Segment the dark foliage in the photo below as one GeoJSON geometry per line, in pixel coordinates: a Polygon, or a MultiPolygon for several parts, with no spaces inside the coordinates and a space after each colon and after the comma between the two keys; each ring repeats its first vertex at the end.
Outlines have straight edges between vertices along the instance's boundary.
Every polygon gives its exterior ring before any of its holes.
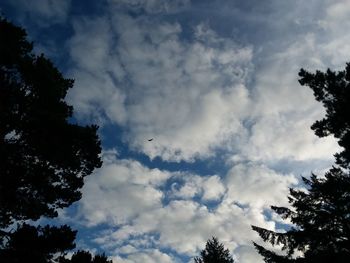
{"type": "Polygon", "coordinates": [[[0,252],[0,256],[1,262],[11,263],[30,262],[42,263],[51,262],[61,255],[67,250],[73,249],[75,247],[74,242],[77,231],[73,231],[67,226],[56,227],[52,226],[38,227],[31,226],[27,224],[23,224],[22,226],[18,227],[16,231],[12,233],[8,233],[5,238],[9,242],[5,242],[0,252]]]}
{"type": "Polygon", "coordinates": [[[65,208],[82,197],[79,190],[83,185],[83,178],[92,173],[93,169],[101,166],[100,153],[100,142],[97,136],[97,126],[80,126],[69,122],[73,109],[64,100],[68,90],[73,87],[73,80],[64,78],[51,62],[42,55],[36,56],[32,54],[32,44],[26,40],[26,34],[24,30],[0,18],[0,161],[0,227],[6,227],[15,221],[29,219],[36,220],[41,216],[53,217],[57,216],[57,208],[65,208]]]}
{"type": "Polygon", "coordinates": [[[107,258],[104,254],[92,256],[90,252],[86,251],[83,251],[79,250],[72,255],[71,259],[67,259],[62,257],[60,258],[59,263],[112,263],[112,261],[107,258]]]}
{"type": "Polygon", "coordinates": [[[336,154],[336,163],[344,168],[350,168],[350,87],[350,64],[348,63],[344,71],[335,72],[328,69],[326,73],[318,71],[314,74],[306,71],[302,69],[299,74],[301,78],[299,81],[301,85],[309,86],[314,92],[316,100],[322,102],[326,110],[326,115],[324,119],[315,122],[311,127],[319,137],[327,136],[332,134],[334,137],[339,139],[338,144],[345,149],[341,152],[336,154]]]}
{"type": "Polygon", "coordinates": [[[349,261],[350,255],[350,185],[349,166],[350,160],[349,156],[350,148],[349,138],[350,134],[350,65],[348,64],[345,71],[335,73],[329,70],[325,73],[317,71],[315,75],[302,70],[298,73],[301,77],[300,83],[313,89],[316,99],[322,102],[326,110],[326,116],[323,120],[315,122],[312,127],[316,134],[321,137],[332,134],[339,139],[339,145],[345,149],[335,156],[338,166],[331,169],[325,174],[325,178],[319,178],[312,174],[311,179],[302,178],[308,191],[290,190],[289,202],[293,210],[283,207],[272,207],[272,209],[284,219],[290,219],[295,226],[285,233],[278,233],[255,226],[251,227],[261,236],[264,241],[269,242],[273,245],[281,245],[285,254],[278,254],[254,243],[259,253],[264,257],[265,262],[272,263],[279,262],[283,263],[288,262],[308,263],[331,262],[344,263],[349,261]],[[294,255],[298,251],[303,253],[299,258],[294,255]]]}
{"type": "Polygon", "coordinates": [[[349,216],[350,212],[350,182],[348,174],[346,174],[339,168],[332,168],[326,175],[325,179],[318,179],[314,174],[310,180],[303,178],[304,182],[308,187],[309,191],[307,192],[291,189],[289,199],[294,211],[287,208],[281,207],[272,207],[273,210],[285,219],[289,218],[296,227],[291,229],[285,233],[278,233],[254,226],[253,229],[258,232],[264,241],[268,241],[273,245],[282,245],[282,249],[287,253],[284,257],[255,244],[260,254],[264,256],[266,262],[347,262],[350,255],[350,220],[349,216]],[[303,258],[293,259],[292,256],[295,251],[301,251],[305,253],[303,258]]]}
{"type": "Polygon", "coordinates": [[[224,245],[219,242],[217,238],[213,237],[213,238],[207,241],[205,249],[201,251],[200,256],[201,257],[195,257],[194,259],[195,263],[233,263],[234,261],[232,257],[229,252],[229,250],[224,248],[224,245]]]}
{"type": "MultiPolygon", "coordinates": [[[[80,189],[83,185],[83,179],[102,164],[99,155],[101,151],[100,142],[97,135],[97,126],[80,126],[71,122],[73,108],[64,101],[67,92],[73,85],[73,80],[65,79],[49,60],[42,55],[37,56],[32,53],[32,44],[27,41],[25,30],[12,24],[0,16],[0,161],[0,262],[13,263],[32,262],[41,263],[57,262],[67,251],[76,247],[74,243],[76,232],[66,225],[59,227],[54,226],[36,227],[26,224],[22,224],[23,220],[38,220],[41,216],[52,217],[57,216],[57,209],[66,207],[81,198],[80,189]]],[[[93,263],[110,263],[104,255],[94,257],[93,263]]]]}

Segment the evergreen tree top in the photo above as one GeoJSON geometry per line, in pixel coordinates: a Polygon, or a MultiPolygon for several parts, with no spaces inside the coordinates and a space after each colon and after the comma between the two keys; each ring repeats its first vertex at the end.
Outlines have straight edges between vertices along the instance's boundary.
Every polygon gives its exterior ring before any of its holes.
{"type": "Polygon", "coordinates": [[[290,219],[294,226],[284,233],[280,233],[255,226],[252,227],[264,241],[276,245],[280,245],[283,253],[277,253],[255,243],[254,244],[258,251],[264,258],[265,262],[272,263],[285,263],[289,262],[312,263],[329,262],[344,263],[349,262],[350,256],[350,141],[350,64],[347,64],[345,71],[335,72],[331,71],[310,73],[302,69],[299,74],[300,84],[310,87],[314,92],[316,100],[322,102],[326,110],[326,115],[324,119],[315,122],[311,127],[319,137],[331,135],[339,139],[339,145],[343,147],[343,151],[335,155],[337,166],[333,167],[326,173],[324,179],[312,174],[310,179],[302,178],[307,190],[290,189],[289,202],[292,208],[272,206],[272,210],[278,214],[284,219],[290,219]],[[302,255],[297,256],[297,252],[302,255]]]}
{"type": "Polygon", "coordinates": [[[194,261],[196,262],[194,263],[234,263],[234,261],[228,249],[225,249],[223,244],[219,242],[217,238],[213,237],[207,241],[205,249],[201,251],[200,256],[201,257],[195,257],[194,261]]]}

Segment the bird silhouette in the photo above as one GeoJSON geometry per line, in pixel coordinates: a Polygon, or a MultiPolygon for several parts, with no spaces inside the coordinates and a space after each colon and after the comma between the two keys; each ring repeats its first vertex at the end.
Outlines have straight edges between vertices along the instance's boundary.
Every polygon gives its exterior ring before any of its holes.
{"type": "Polygon", "coordinates": [[[153,141],[153,138],[147,140],[150,141],[148,142],[153,141]]]}

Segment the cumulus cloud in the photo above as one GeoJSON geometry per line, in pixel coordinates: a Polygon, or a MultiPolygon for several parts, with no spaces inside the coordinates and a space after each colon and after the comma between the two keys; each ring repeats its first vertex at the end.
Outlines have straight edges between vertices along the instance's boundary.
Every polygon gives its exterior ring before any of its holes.
{"type": "Polygon", "coordinates": [[[208,208],[192,200],[174,200],[164,207],[153,210],[148,213],[144,213],[128,224],[125,224],[116,231],[108,234],[104,241],[110,244],[117,244],[123,242],[136,245],[139,251],[144,247],[138,242],[148,236],[153,237],[153,243],[148,243],[148,246],[155,246],[161,249],[168,249],[170,248],[178,253],[187,254],[187,256],[194,256],[203,246],[208,238],[212,236],[217,236],[228,247],[232,250],[239,246],[238,244],[250,245],[251,240],[257,240],[257,235],[251,231],[250,223],[253,223],[274,228],[273,222],[267,223],[261,212],[255,209],[244,209],[237,206],[232,203],[223,202],[215,211],[209,211],[208,208]]]}
{"type": "Polygon", "coordinates": [[[112,258],[114,263],[129,263],[140,262],[151,263],[158,262],[171,263],[175,262],[172,257],[171,257],[167,254],[163,253],[158,250],[154,249],[150,249],[143,252],[130,253],[126,258],[116,257],[112,258]]]}
{"type": "Polygon", "coordinates": [[[84,19],[75,21],[73,27],[77,33],[69,42],[71,58],[75,63],[75,69],[70,70],[70,75],[74,76],[76,83],[76,87],[70,91],[69,100],[74,104],[78,116],[82,117],[89,114],[100,123],[106,122],[105,117],[110,118],[110,122],[123,123],[125,119],[125,109],[124,107],[125,95],[122,89],[118,88],[119,86],[114,76],[118,79],[123,79],[123,69],[119,62],[116,54],[109,54],[113,44],[113,32],[107,18],[93,19],[95,20],[84,19]]]}
{"type": "Polygon", "coordinates": [[[343,69],[346,61],[347,63],[349,60],[350,49],[347,43],[350,41],[350,37],[346,30],[350,26],[349,17],[350,19],[349,9],[350,3],[346,0],[339,0],[333,1],[327,0],[324,7],[325,9],[324,16],[319,19],[318,22],[321,29],[321,34],[318,35],[318,41],[319,51],[318,53],[322,55],[325,66],[334,69],[343,69]]]}
{"type": "Polygon", "coordinates": [[[321,139],[315,136],[313,132],[309,127],[311,126],[312,122],[309,118],[304,118],[301,116],[307,116],[302,114],[293,112],[285,115],[281,114],[265,115],[258,118],[251,128],[251,135],[248,139],[247,143],[243,146],[241,154],[245,156],[246,159],[253,161],[275,161],[279,159],[285,160],[287,159],[301,161],[320,159],[327,160],[329,164],[332,159],[332,153],[336,152],[339,149],[334,138],[330,137],[321,139]]]}
{"type": "Polygon", "coordinates": [[[145,153],[152,158],[159,156],[166,160],[191,160],[195,157],[211,156],[216,147],[223,146],[229,137],[242,132],[241,120],[246,113],[249,95],[245,83],[249,74],[252,51],[250,47],[240,47],[230,40],[221,38],[203,24],[194,28],[193,40],[182,41],[181,37],[182,29],[179,23],[155,23],[143,18],[136,20],[128,16],[117,14],[111,20],[101,19],[94,21],[77,21],[75,28],[76,33],[70,42],[71,56],[78,67],[73,71],[76,78],[76,87],[71,92],[70,99],[80,114],[102,113],[112,121],[126,128],[128,132],[125,136],[132,147],[145,153]],[[152,143],[148,143],[145,138],[155,138],[152,143]],[[95,39],[90,39],[91,34],[95,35],[95,39]],[[113,42],[113,38],[118,38],[118,42],[113,42]]]}
{"type": "Polygon", "coordinates": [[[246,164],[240,164],[235,166],[230,170],[226,180],[226,184],[228,188],[228,198],[232,199],[244,205],[248,205],[262,209],[270,207],[272,205],[287,206],[288,204],[287,194],[290,186],[298,184],[297,178],[293,175],[281,175],[263,165],[251,163],[246,164]]]}
{"type": "Polygon", "coordinates": [[[336,30],[340,30],[349,23],[346,19],[349,17],[350,6],[349,5],[349,1],[345,0],[339,0],[333,1],[327,0],[329,1],[324,1],[326,2],[325,9],[325,16],[318,21],[321,21],[321,25],[322,25],[329,29],[336,30]],[[344,23],[339,24],[339,21],[343,21],[344,23]]]}
{"type": "MultiPolygon", "coordinates": [[[[293,39],[289,37],[283,40],[284,49],[269,50],[270,46],[265,43],[261,43],[265,50],[253,53],[251,46],[240,46],[230,39],[221,37],[204,23],[194,26],[191,36],[183,37],[183,29],[180,23],[160,21],[144,16],[133,18],[117,11],[109,16],[101,17],[93,20],[81,19],[74,22],[75,34],[69,42],[71,56],[76,66],[70,73],[76,78],[76,87],[70,93],[71,102],[82,117],[90,116],[102,124],[108,122],[116,123],[124,129],[123,138],[131,148],[143,152],[153,159],[158,156],[167,161],[193,161],[197,158],[208,158],[214,155],[217,149],[227,150],[235,153],[234,160],[243,160],[268,161],[290,159],[301,161],[315,159],[332,160],[330,153],[338,149],[335,142],[332,138],[317,139],[309,128],[313,121],[321,116],[323,112],[322,106],[315,102],[311,90],[298,84],[297,73],[302,66],[308,69],[324,68],[326,62],[335,46],[344,46],[345,40],[330,43],[323,40],[312,31],[298,33],[293,39]],[[255,68],[254,82],[250,82],[252,75],[254,53],[260,62],[255,68]],[[152,143],[148,143],[147,138],[155,138],[152,143]]],[[[323,30],[317,24],[316,18],[306,22],[309,30],[323,30]]],[[[334,12],[330,6],[326,18],[333,31],[335,27],[331,27],[334,12]]],[[[284,9],[280,9],[274,16],[285,16],[284,9]]],[[[338,61],[343,55],[333,56],[331,60],[338,61]]],[[[136,1],[133,5],[144,6],[143,1],[136,1]]],[[[346,49],[336,48],[344,53],[346,49]]],[[[127,5],[122,1],[116,1],[120,4],[127,5]]],[[[291,24],[293,19],[289,17],[288,20],[291,24]]],[[[293,13],[298,13],[295,7],[293,13]]]]}
{"type": "Polygon", "coordinates": [[[109,251],[118,262],[137,262],[142,259],[148,262],[155,262],[163,257],[166,262],[177,262],[182,260],[164,251],[175,251],[177,255],[185,255],[189,258],[199,253],[208,238],[216,236],[232,251],[237,258],[260,258],[253,249],[249,249],[252,240],[259,240],[258,235],[250,229],[252,224],[276,230],[276,222],[264,215],[271,204],[278,205],[287,205],[286,195],[287,189],[297,183],[295,176],[278,174],[265,166],[252,164],[234,166],[223,179],[215,175],[202,177],[198,175],[178,172],[169,172],[156,169],[150,169],[135,161],[129,160],[119,160],[115,158],[115,151],[107,151],[104,156],[104,166],[93,175],[89,177],[83,189],[83,198],[79,203],[77,211],[76,220],[89,227],[105,224],[109,225],[108,229],[95,233],[95,238],[91,241],[109,251]],[[169,189],[165,186],[172,182],[178,184],[169,189]],[[220,201],[213,204],[205,201],[220,201]]]}
{"type": "Polygon", "coordinates": [[[128,160],[114,160],[110,157],[104,157],[105,164],[93,177],[89,177],[86,182],[83,191],[83,199],[80,201],[79,216],[83,218],[88,226],[92,226],[103,223],[113,225],[122,224],[143,213],[161,206],[161,202],[163,194],[157,187],[169,177],[169,173],[155,169],[151,170],[143,166],[139,162],[128,160]]]}
{"type": "Polygon", "coordinates": [[[186,199],[190,199],[196,197],[201,197],[203,201],[212,201],[219,200],[223,196],[225,192],[225,188],[221,181],[220,177],[216,175],[210,176],[202,176],[184,173],[176,177],[177,181],[171,184],[171,188],[169,194],[170,197],[175,198],[186,199]]]}
{"type": "MultiPolygon", "coordinates": [[[[302,68],[312,71],[316,69],[325,69],[331,60],[326,51],[328,44],[313,32],[307,31],[292,37],[288,43],[283,43],[283,50],[266,50],[267,57],[261,57],[260,66],[255,68],[254,85],[251,91],[253,109],[247,121],[249,125],[249,134],[246,138],[245,144],[241,144],[239,156],[249,160],[268,162],[285,159],[300,161],[305,161],[315,159],[323,160],[330,164],[333,160],[332,154],[340,149],[332,136],[324,138],[316,137],[310,127],[314,121],[321,118],[324,114],[324,110],[321,104],[315,101],[312,91],[307,87],[303,87],[298,84],[298,72],[302,68]]],[[[343,55],[335,56],[338,61],[336,68],[343,62],[343,55]]]]}
{"type": "Polygon", "coordinates": [[[185,9],[189,6],[191,1],[189,0],[109,0],[110,5],[111,4],[115,7],[132,9],[133,10],[144,11],[152,14],[164,12],[167,13],[172,13],[180,11],[185,9]]]}
{"type": "MultiPolygon", "coordinates": [[[[88,179],[83,190],[83,199],[79,202],[76,217],[83,225],[93,228],[108,224],[109,229],[97,233],[92,241],[111,252],[116,262],[174,262],[181,261],[168,251],[189,257],[198,254],[209,237],[216,236],[231,250],[239,263],[263,262],[251,245],[251,240],[259,240],[257,234],[251,230],[251,224],[276,230],[280,219],[270,214],[269,205],[287,205],[288,188],[298,184],[297,176],[280,170],[286,170],[286,165],[280,164],[279,171],[273,170],[274,164],[286,161],[330,163],[337,146],[332,138],[318,139],[308,127],[323,114],[322,106],[315,101],[311,91],[298,84],[297,74],[301,66],[309,70],[342,67],[349,56],[349,34],[344,34],[349,26],[348,1],[305,1],[285,2],[270,0],[268,4],[257,1],[254,9],[235,7],[243,18],[251,34],[265,37],[260,39],[248,38],[253,42],[248,45],[238,44],[231,38],[214,31],[211,23],[198,23],[190,28],[180,19],[163,19],[162,15],[174,16],[190,6],[190,1],[108,0],[110,13],[97,17],[81,17],[73,20],[74,35],[67,43],[73,65],[69,72],[76,80],[75,88],[70,91],[69,98],[80,118],[91,117],[101,124],[116,124],[123,130],[123,141],[133,150],[140,151],[152,158],[159,156],[164,161],[194,161],[198,158],[208,158],[223,152],[232,159],[231,168],[226,174],[203,175],[180,171],[174,172],[148,168],[139,162],[129,159],[117,160],[113,151],[104,156],[104,166],[88,179]],[[266,27],[263,31],[254,29],[258,23],[266,27]]],[[[50,12],[39,11],[49,17],[50,12]]],[[[307,167],[306,172],[317,167],[307,167]]]]}
{"type": "Polygon", "coordinates": [[[239,246],[234,252],[236,256],[236,261],[240,263],[250,263],[254,262],[258,263],[259,262],[263,262],[260,255],[257,254],[255,250],[252,246],[248,246],[244,245],[243,246],[239,246]]]}
{"type": "Polygon", "coordinates": [[[20,16],[28,16],[32,19],[37,22],[45,22],[39,24],[42,26],[47,26],[48,24],[61,23],[66,21],[70,8],[71,4],[71,0],[34,0],[30,1],[22,0],[9,1],[9,3],[15,7],[20,16]]]}

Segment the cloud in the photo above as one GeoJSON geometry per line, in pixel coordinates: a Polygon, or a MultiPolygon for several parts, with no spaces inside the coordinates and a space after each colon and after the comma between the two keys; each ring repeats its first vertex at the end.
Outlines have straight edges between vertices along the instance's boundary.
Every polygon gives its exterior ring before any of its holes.
{"type": "MultiPolygon", "coordinates": [[[[74,24],[75,34],[69,42],[71,56],[75,65],[71,72],[76,80],[76,85],[70,94],[70,99],[80,117],[89,116],[103,124],[111,122],[118,125],[124,130],[123,139],[132,149],[143,152],[152,159],[158,156],[167,161],[193,161],[197,158],[208,158],[215,155],[218,149],[234,153],[234,159],[244,160],[269,161],[288,159],[299,161],[322,159],[329,162],[332,158],[330,154],[338,149],[333,138],[318,139],[309,128],[313,121],[321,116],[323,112],[322,106],[315,102],[311,91],[298,84],[297,73],[302,66],[308,69],[324,68],[325,62],[334,46],[345,46],[344,41],[327,43],[310,30],[321,30],[315,18],[297,23],[307,23],[306,32],[299,32],[293,39],[288,37],[281,43],[282,48],[271,48],[268,43],[260,43],[265,50],[253,52],[252,46],[237,45],[232,39],[221,37],[204,23],[194,26],[191,35],[185,35],[181,23],[161,21],[145,16],[132,17],[121,13],[117,9],[116,13],[92,20],[86,19],[77,19],[74,24]],[[148,142],[147,138],[155,138],[152,142],[148,142]],[[254,68],[252,64],[259,61],[254,68]]],[[[284,16],[286,11],[280,7],[274,16],[284,16]]],[[[136,1],[134,5],[143,7],[144,2],[136,1]]],[[[344,57],[345,48],[336,48],[342,52],[340,57],[344,57]]],[[[292,17],[288,17],[288,23],[294,23],[292,17]]]]}
{"type": "Polygon", "coordinates": [[[272,205],[283,206],[287,206],[288,204],[287,194],[291,186],[299,184],[297,178],[293,175],[281,175],[263,165],[260,165],[252,163],[247,163],[245,164],[240,164],[235,166],[230,170],[226,179],[226,184],[228,188],[228,198],[245,205],[247,205],[261,209],[268,208],[272,205]]]}
{"type": "Polygon", "coordinates": [[[345,63],[349,61],[349,57],[350,51],[348,44],[350,40],[350,36],[345,32],[350,25],[349,18],[350,18],[349,11],[349,1],[345,0],[341,0],[331,1],[327,0],[324,6],[324,16],[319,18],[318,23],[320,29],[320,33],[317,40],[319,48],[318,52],[322,55],[325,66],[334,69],[344,69],[345,63]]]}
{"type": "Polygon", "coordinates": [[[143,252],[130,253],[126,258],[116,257],[112,258],[114,263],[131,263],[138,262],[151,263],[158,262],[171,263],[176,262],[170,256],[155,249],[150,249],[143,252]]]}
{"type": "Polygon", "coordinates": [[[288,44],[284,43],[283,50],[265,51],[266,56],[260,58],[259,66],[255,66],[254,83],[251,93],[253,109],[247,121],[249,128],[249,133],[244,144],[239,145],[238,157],[252,161],[271,162],[278,160],[290,160],[303,161],[320,159],[328,163],[334,160],[332,154],[340,149],[332,136],[321,138],[316,137],[310,127],[314,121],[321,118],[325,113],[322,105],[315,100],[310,88],[298,85],[298,72],[302,67],[308,70],[323,69],[328,61],[325,50],[326,43],[320,42],[315,33],[306,31],[302,34],[296,35],[288,44]]]}
{"type": "Polygon", "coordinates": [[[38,25],[45,26],[49,24],[61,23],[65,22],[68,16],[70,10],[71,4],[71,0],[34,0],[30,1],[22,0],[14,0],[12,1],[8,1],[16,10],[20,16],[29,16],[33,21],[40,22],[38,25]],[[46,23],[41,23],[43,20],[46,23]]]}
{"type": "Polygon", "coordinates": [[[322,159],[328,162],[332,161],[332,153],[336,152],[339,149],[333,137],[321,138],[316,137],[310,127],[312,123],[310,115],[314,117],[314,114],[305,115],[295,112],[290,114],[277,114],[269,115],[267,114],[258,118],[251,128],[251,135],[245,145],[242,145],[242,150],[241,154],[245,156],[246,159],[253,161],[273,161],[287,159],[291,160],[302,161],[322,159]]]}
{"type": "Polygon", "coordinates": [[[119,86],[115,79],[122,79],[124,74],[123,69],[118,60],[117,54],[111,54],[110,50],[113,45],[113,32],[110,24],[108,18],[99,18],[94,20],[84,19],[78,20],[74,22],[73,27],[77,33],[69,41],[70,52],[72,61],[75,63],[75,68],[70,70],[69,74],[75,77],[75,88],[70,91],[68,100],[74,104],[77,116],[82,118],[87,115],[90,115],[100,123],[107,122],[109,117],[111,122],[123,123],[125,119],[125,110],[124,106],[125,96],[124,91],[119,86]]]}
{"type": "Polygon", "coordinates": [[[240,263],[246,263],[259,262],[263,262],[260,255],[257,254],[255,250],[256,249],[251,246],[239,246],[234,252],[236,256],[236,261],[240,263]]]}
{"type": "MultiPolygon", "coordinates": [[[[233,252],[238,262],[263,262],[251,245],[251,240],[261,240],[251,229],[251,224],[275,230],[281,221],[269,209],[270,205],[287,205],[288,188],[299,184],[295,173],[286,172],[288,164],[295,164],[294,169],[306,173],[319,167],[310,166],[316,163],[326,166],[332,162],[332,155],[338,148],[333,138],[318,139],[308,127],[325,113],[322,106],[314,100],[311,90],[298,84],[298,72],[301,67],[311,70],[342,66],[349,55],[347,30],[349,23],[347,1],[315,1],[290,3],[272,0],[243,11],[236,7],[243,22],[236,25],[239,30],[246,30],[250,44],[237,44],[228,32],[215,32],[215,23],[204,22],[189,26],[184,17],[169,18],[182,10],[182,4],[190,9],[189,1],[129,1],[117,0],[109,2],[110,12],[101,17],[81,17],[74,20],[74,34],[68,42],[73,67],[69,72],[76,80],[76,85],[69,95],[80,119],[91,117],[103,124],[117,124],[123,131],[123,141],[133,150],[139,151],[153,158],[160,156],[162,161],[180,161],[195,162],[197,158],[207,158],[224,153],[223,160],[229,155],[231,168],[226,174],[203,175],[180,171],[174,172],[148,168],[133,159],[116,160],[112,155],[106,156],[104,166],[86,181],[82,199],[78,206],[77,220],[87,227],[98,227],[107,224],[109,229],[97,231],[92,241],[111,252],[117,262],[171,262],[182,261],[170,253],[188,258],[198,254],[209,237],[216,236],[233,252]],[[247,13],[251,16],[243,19],[247,13]]],[[[228,20],[226,24],[235,24],[228,20]]]]}
{"type": "Polygon", "coordinates": [[[216,200],[220,198],[224,192],[225,189],[218,176],[211,176],[204,181],[203,186],[203,191],[204,193],[202,198],[205,200],[216,200]]]}
{"type": "Polygon", "coordinates": [[[81,115],[92,114],[105,115],[109,120],[122,126],[129,132],[124,135],[131,147],[145,153],[152,158],[160,156],[165,160],[192,160],[196,157],[206,157],[212,155],[215,148],[224,145],[228,138],[242,132],[241,119],[245,116],[249,101],[245,83],[249,74],[252,51],[250,47],[240,47],[230,40],[221,38],[203,24],[194,28],[193,40],[184,42],[181,38],[182,28],[178,23],[155,23],[146,19],[137,20],[127,16],[118,14],[113,17],[111,22],[107,19],[98,19],[94,21],[79,21],[75,23],[75,34],[70,42],[71,56],[77,66],[73,71],[76,81],[76,87],[71,91],[70,98],[76,109],[81,115]],[[150,144],[145,138],[155,138],[150,144]],[[95,35],[94,39],[90,39],[91,34],[95,35]],[[117,42],[112,41],[117,38],[117,42]]]}
{"type": "Polygon", "coordinates": [[[91,241],[114,256],[117,262],[137,262],[141,259],[155,262],[162,257],[169,262],[182,261],[177,257],[168,252],[170,251],[188,258],[197,255],[204,245],[207,239],[216,235],[236,256],[241,258],[248,253],[252,257],[259,258],[254,250],[245,249],[241,247],[251,247],[251,240],[259,241],[258,235],[250,229],[252,224],[272,229],[276,229],[276,223],[269,217],[265,217],[270,205],[287,205],[286,195],[288,188],[298,183],[295,175],[284,175],[278,174],[265,166],[252,163],[233,167],[223,179],[215,175],[202,177],[198,175],[179,172],[172,173],[156,169],[150,169],[135,161],[129,160],[119,160],[115,158],[115,151],[107,151],[104,155],[104,166],[88,179],[83,189],[83,198],[78,204],[77,214],[73,219],[88,227],[93,227],[103,224],[107,224],[109,228],[95,232],[91,241]],[[166,187],[172,182],[176,183],[177,187],[166,187]]]}
{"type": "MultiPolygon", "coordinates": [[[[245,75],[248,70],[251,53],[249,48],[235,48],[233,43],[227,43],[223,40],[202,34],[192,43],[180,41],[179,36],[181,30],[180,26],[167,24],[160,27],[150,29],[150,25],[145,26],[135,25],[133,21],[128,20],[128,28],[137,28],[135,32],[129,30],[124,43],[120,43],[124,49],[121,53],[135,90],[139,93],[134,96],[135,103],[127,106],[130,122],[130,132],[129,136],[132,146],[143,151],[152,158],[159,156],[166,160],[190,160],[198,156],[208,156],[212,154],[214,148],[224,143],[228,136],[240,132],[241,127],[240,118],[246,108],[248,94],[244,84],[245,75]],[[145,143],[144,136],[156,138],[152,144],[145,143]],[[148,44],[143,42],[148,37],[156,44],[148,44]]],[[[201,30],[200,26],[195,30],[201,30]]]]}
{"type": "MultiPolygon", "coordinates": [[[[251,247],[251,240],[258,240],[256,233],[251,230],[250,224],[255,224],[274,229],[274,222],[266,222],[264,217],[260,211],[256,209],[241,208],[233,204],[225,201],[214,211],[210,211],[205,207],[193,201],[187,200],[174,200],[164,207],[153,210],[148,213],[144,213],[128,224],[123,225],[117,231],[106,234],[102,244],[113,244],[117,254],[119,250],[117,244],[132,244],[138,252],[144,249],[145,244],[149,247],[156,247],[162,250],[168,250],[175,251],[179,254],[184,254],[190,257],[198,254],[203,247],[207,239],[213,236],[217,236],[231,251],[243,244],[251,247]],[[148,241],[143,243],[143,241],[147,235],[148,241]]],[[[124,254],[129,254],[125,249],[124,254]]],[[[105,236],[101,232],[99,236],[105,236]]],[[[130,255],[133,253],[131,249],[130,255]]],[[[113,248],[109,247],[110,251],[113,248]]]]}
{"type": "Polygon", "coordinates": [[[349,1],[345,0],[338,0],[334,1],[326,1],[327,5],[326,6],[326,16],[325,16],[323,21],[331,27],[335,26],[335,24],[339,24],[339,21],[344,21],[344,18],[346,24],[348,23],[346,20],[349,16],[350,7],[349,5],[349,1]]]}
{"type": "Polygon", "coordinates": [[[109,0],[108,2],[114,7],[125,8],[130,10],[144,11],[147,13],[155,14],[158,13],[171,13],[178,12],[185,9],[189,7],[191,1],[189,0],[109,0]]]}
{"type": "Polygon", "coordinates": [[[94,226],[103,223],[113,225],[117,225],[122,224],[131,220],[135,217],[150,210],[160,207],[163,194],[157,187],[168,178],[171,174],[155,169],[151,170],[142,166],[139,162],[128,160],[116,160],[111,157],[105,157],[103,167],[97,171],[95,175],[87,179],[83,189],[83,197],[80,203],[78,217],[82,218],[88,226],[94,226]]]}
{"type": "Polygon", "coordinates": [[[189,199],[196,197],[201,197],[203,201],[212,201],[219,200],[223,196],[225,192],[225,188],[221,181],[220,177],[216,175],[210,176],[201,176],[184,173],[174,177],[178,180],[172,184],[169,194],[172,198],[189,199]]]}

